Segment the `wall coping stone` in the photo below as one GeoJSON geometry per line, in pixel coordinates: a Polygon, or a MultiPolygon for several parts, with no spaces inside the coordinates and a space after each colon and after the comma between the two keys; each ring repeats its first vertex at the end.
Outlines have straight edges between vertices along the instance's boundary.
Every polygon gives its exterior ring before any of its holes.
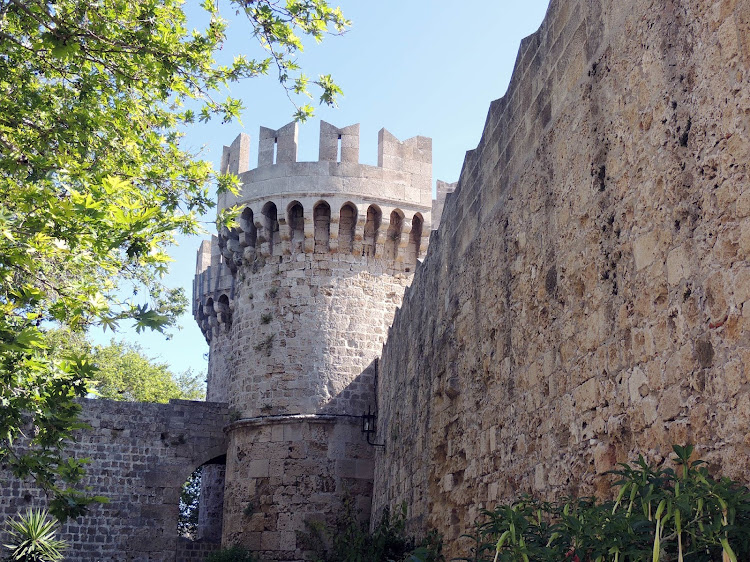
{"type": "Polygon", "coordinates": [[[346,414],[283,414],[279,415],[260,416],[249,418],[244,418],[233,422],[224,427],[224,431],[228,432],[243,427],[261,427],[271,425],[290,424],[303,422],[314,423],[326,423],[335,422],[360,423],[362,417],[346,414]]]}

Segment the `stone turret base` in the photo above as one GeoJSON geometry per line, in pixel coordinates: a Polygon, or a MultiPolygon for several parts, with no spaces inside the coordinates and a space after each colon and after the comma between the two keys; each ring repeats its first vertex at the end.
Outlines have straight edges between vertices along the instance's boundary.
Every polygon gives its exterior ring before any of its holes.
{"type": "Polygon", "coordinates": [[[228,427],[227,477],[225,487],[223,545],[241,544],[257,553],[261,559],[285,561],[302,560],[304,551],[311,549],[304,530],[309,530],[309,523],[318,522],[333,524],[346,498],[350,498],[366,519],[370,511],[375,448],[368,444],[360,428],[360,418],[355,416],[317,415],[287,415],[252,418],[236,421],[228,427]]]}

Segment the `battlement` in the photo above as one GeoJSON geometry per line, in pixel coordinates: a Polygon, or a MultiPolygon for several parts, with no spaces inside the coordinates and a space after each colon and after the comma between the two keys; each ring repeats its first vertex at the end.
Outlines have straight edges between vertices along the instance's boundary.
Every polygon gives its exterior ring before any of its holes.
{"type": "MultiPolygon", "coordinates": [[[[359,123],[341,128],[326,122],[320,122],[319,161],[297,163],[298,129],[296,122],[277,129],[260,127],[258,148],[258,168],[250,169],[250,136],[241,133],[223,152],[220,172],[238,175],[242,186],[238,194],[220,194],[218,210],[234,206],[241,208],[237,223],[202,244],[198,254],[193,303],[194,316],[209,340],[231,324],[237,272],[247,266],[241,278],[262,276],[267,264],[275,268],[284,263],[309,263],[322,271],[334,269],[368,271],[376,275],[411,276],[427,249],[433,214],[431,166],[432,152],[431,139],[419,136],[402,141],[383,128],[378,134],[378,166],[359,164],[359,123]]],[[[442,204],[445,189],[438,194],[442,204]]]]}
{"type": "Polygon", "coordinates": [[[436,197],[433,201],[432,208],[432,230],[437,230],[439,226],[445,204],[449,197],[457,189],[458,182],[449,183],[441,180],[437,180],[436,185],[436,197]]]}
{"type": "Polygon", "coordinates": [[[342,128],[338,128],[322,120],[320,126],[319,157],[319,161],[359,163],[359,124],[357,124],[342,128]]]}
{"type": "Polygon", "coordinates": [[[259,136],[258,167],[284,163],[297,162],[298,131],[297,122],[292,122],[277,130],[274,130],[261,126],[259,136]]]}
{"type": "Polygon", "coordinates": [[[220,172],[238,175],[242,184],[240,195],[221,194],[218,201],[219,210],[259,197],[287,193],[299,193],[303,188],[312,191],[334,193],[348,193],[354,196],[369,196],[385,201],[405,202],[431,207],[432,197],[432,142],[430,138],[418,136],[401,141],[385,129],[378,132],[377,166],[359,164],[359,145],[360,125],[356,124],[340,128],[321,120],[318,161],[297,162],[298,124],[293,122],[278,129],[260,127],[258,146],[258,166],[250,170],[250,136],[242,133],[230,145],[224,147],[220,172]]]}
{"type": "Polygon", "coordinates": [[[220,168],[220,173],[225,174],[230,173],[236,175],[243,173],[249,170],[249,158],[250,138],[248,134],[240,133],[229,147],[224,146],[220,168]]]}
{"type": "MultiPolygon", "coordinates": [[[[417,136],[401,141],[383,127],[378,133],[377,166],[384,169],[408,172],[414,174],[424,174],[426,165],[431,171],[432,141],[427,137],[417,136]]],[[[298,123],[292,122],[276,130],[260,126],[257,168],[289,163],[297,163],[298,141],[298,123]]],[[[321,120],[320,125],[319,162],[359,163],[359,147],[360,125],[356,124],[341,128],[321,120]]],[[[230,146],[224,146],[221,168],[221,173],[233,173],[238,175],[250,170],[249,135],[241,132],[230,146]]]]}

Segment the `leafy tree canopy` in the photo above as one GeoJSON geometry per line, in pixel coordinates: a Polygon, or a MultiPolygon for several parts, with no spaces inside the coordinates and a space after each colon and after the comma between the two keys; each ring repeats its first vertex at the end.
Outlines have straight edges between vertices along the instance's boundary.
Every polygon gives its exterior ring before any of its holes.
{"type": "Polygon", "coordinates": [[[90,388],[99,398],[121,401],[156,402],[167,403],[170,399],[205,400],[204,374],[189,369],[177,375],[173,374],[168,364],[149,358],[138,344],[112,340],[108,345],[98,346],[92,345],[85,335],[64,330],[54,330],[46,334],[46,342],[53,356],[60,358],[72,352],[83,358],[95,368],[90,388]]]}
{"type": "MultiPolygon", "coordinates": [[[[340,33],[349,22],[324,0],[224,0],[223,8],[245,15],[264,55],[255,60],[239,54],[229,66],[216,63],[215,54],[225,38],[226,22],[220,17],[218,0],[203,1],[209,24],[201,31],[189,31],[181,0],[0,0],[0,461],[9,464],[17,477],[32,477],[52,495],[51,510],[59,517],[82,514],[89,499],[73,489],[82,474],[81,462],[62,458],[61,443],[75,425],[79,407],[72,399],[86,395],[95,372],[89,356],[73,351],[60,358],[49,352],[45,335],[48,327],[62,325],[76,332],[96,324],[114,329],[121,321],[134,320],[138,329],[166,330],[187,303],[183,292],[165,289],[160,282],[169,261],[166,251],[176,233],[195,233],[199,218],[212,204],[208,188],[214,178],[220,189],[235,189],[232,178],[214,176],[210,166],[181,147],[181,126],[215,117],[227,121],[239,115],[241,103],[223,94],[226,84],[274,71],[290,96],[308,94],[308,87],[319,87],[321,103],[333,104],[339,89],[328,75],[310,81],[294,62],[305,35],[321,40],[326,33],[340,33]]],[[[297,119],[307,118],[313,109],[307,104],[297,108],[297,119]]]]}

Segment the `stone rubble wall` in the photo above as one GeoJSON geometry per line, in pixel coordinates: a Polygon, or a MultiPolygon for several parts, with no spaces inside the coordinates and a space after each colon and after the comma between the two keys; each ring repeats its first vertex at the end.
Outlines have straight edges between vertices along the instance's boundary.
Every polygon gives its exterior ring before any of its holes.
{"type": "MultiPolygon", "coordinates": [[[[91,459],[83,485],[91,487],[90,494],[108,497],[109,503],[92,505],[88,514],[65,524],[57,536],[70,544],[65,560],[72,562],[147,562],[181,562],[200,558],[216,548],[216,544],[200,543],[190,544],[177,538],[178,505],[181,486],[196,468],[226,453],[226,439],[222,429],[228,422],[228,410],[225,404],[176,400],[163,404],[84,400],[81,420],[91,428],[77,432],[68,450],[73,457],[91,459]]],[[[46,504],[43,493],[30,482],[22,481],[0,471],[0,482],[3,492],[0,498],[0,521],[46,504]]],[[[3,527],[0,531],[0,544],[7,542],[3,527]]]]}
{"type": "Polygon", "coordinates": [[[446,537],[447,557],[466,552],[459,536],[469,529],[481,509],[528,492],[551,498],[567,493],[606,493],[604,472],[642,452],[652,461],[669,455],[672,443],[695,443],[712,470],[750,483],[750,109],[750,2],[746,0],[553,0],[540,30],[522,42],[507,95],[491,104],[482,139],[467,155],[457,189],[447,200],[440,227],[395,319],[380,363],[378,430],[388,447],[376,455],[374,511],[406,501],[411,531],[436,528],[446,537]]]}

